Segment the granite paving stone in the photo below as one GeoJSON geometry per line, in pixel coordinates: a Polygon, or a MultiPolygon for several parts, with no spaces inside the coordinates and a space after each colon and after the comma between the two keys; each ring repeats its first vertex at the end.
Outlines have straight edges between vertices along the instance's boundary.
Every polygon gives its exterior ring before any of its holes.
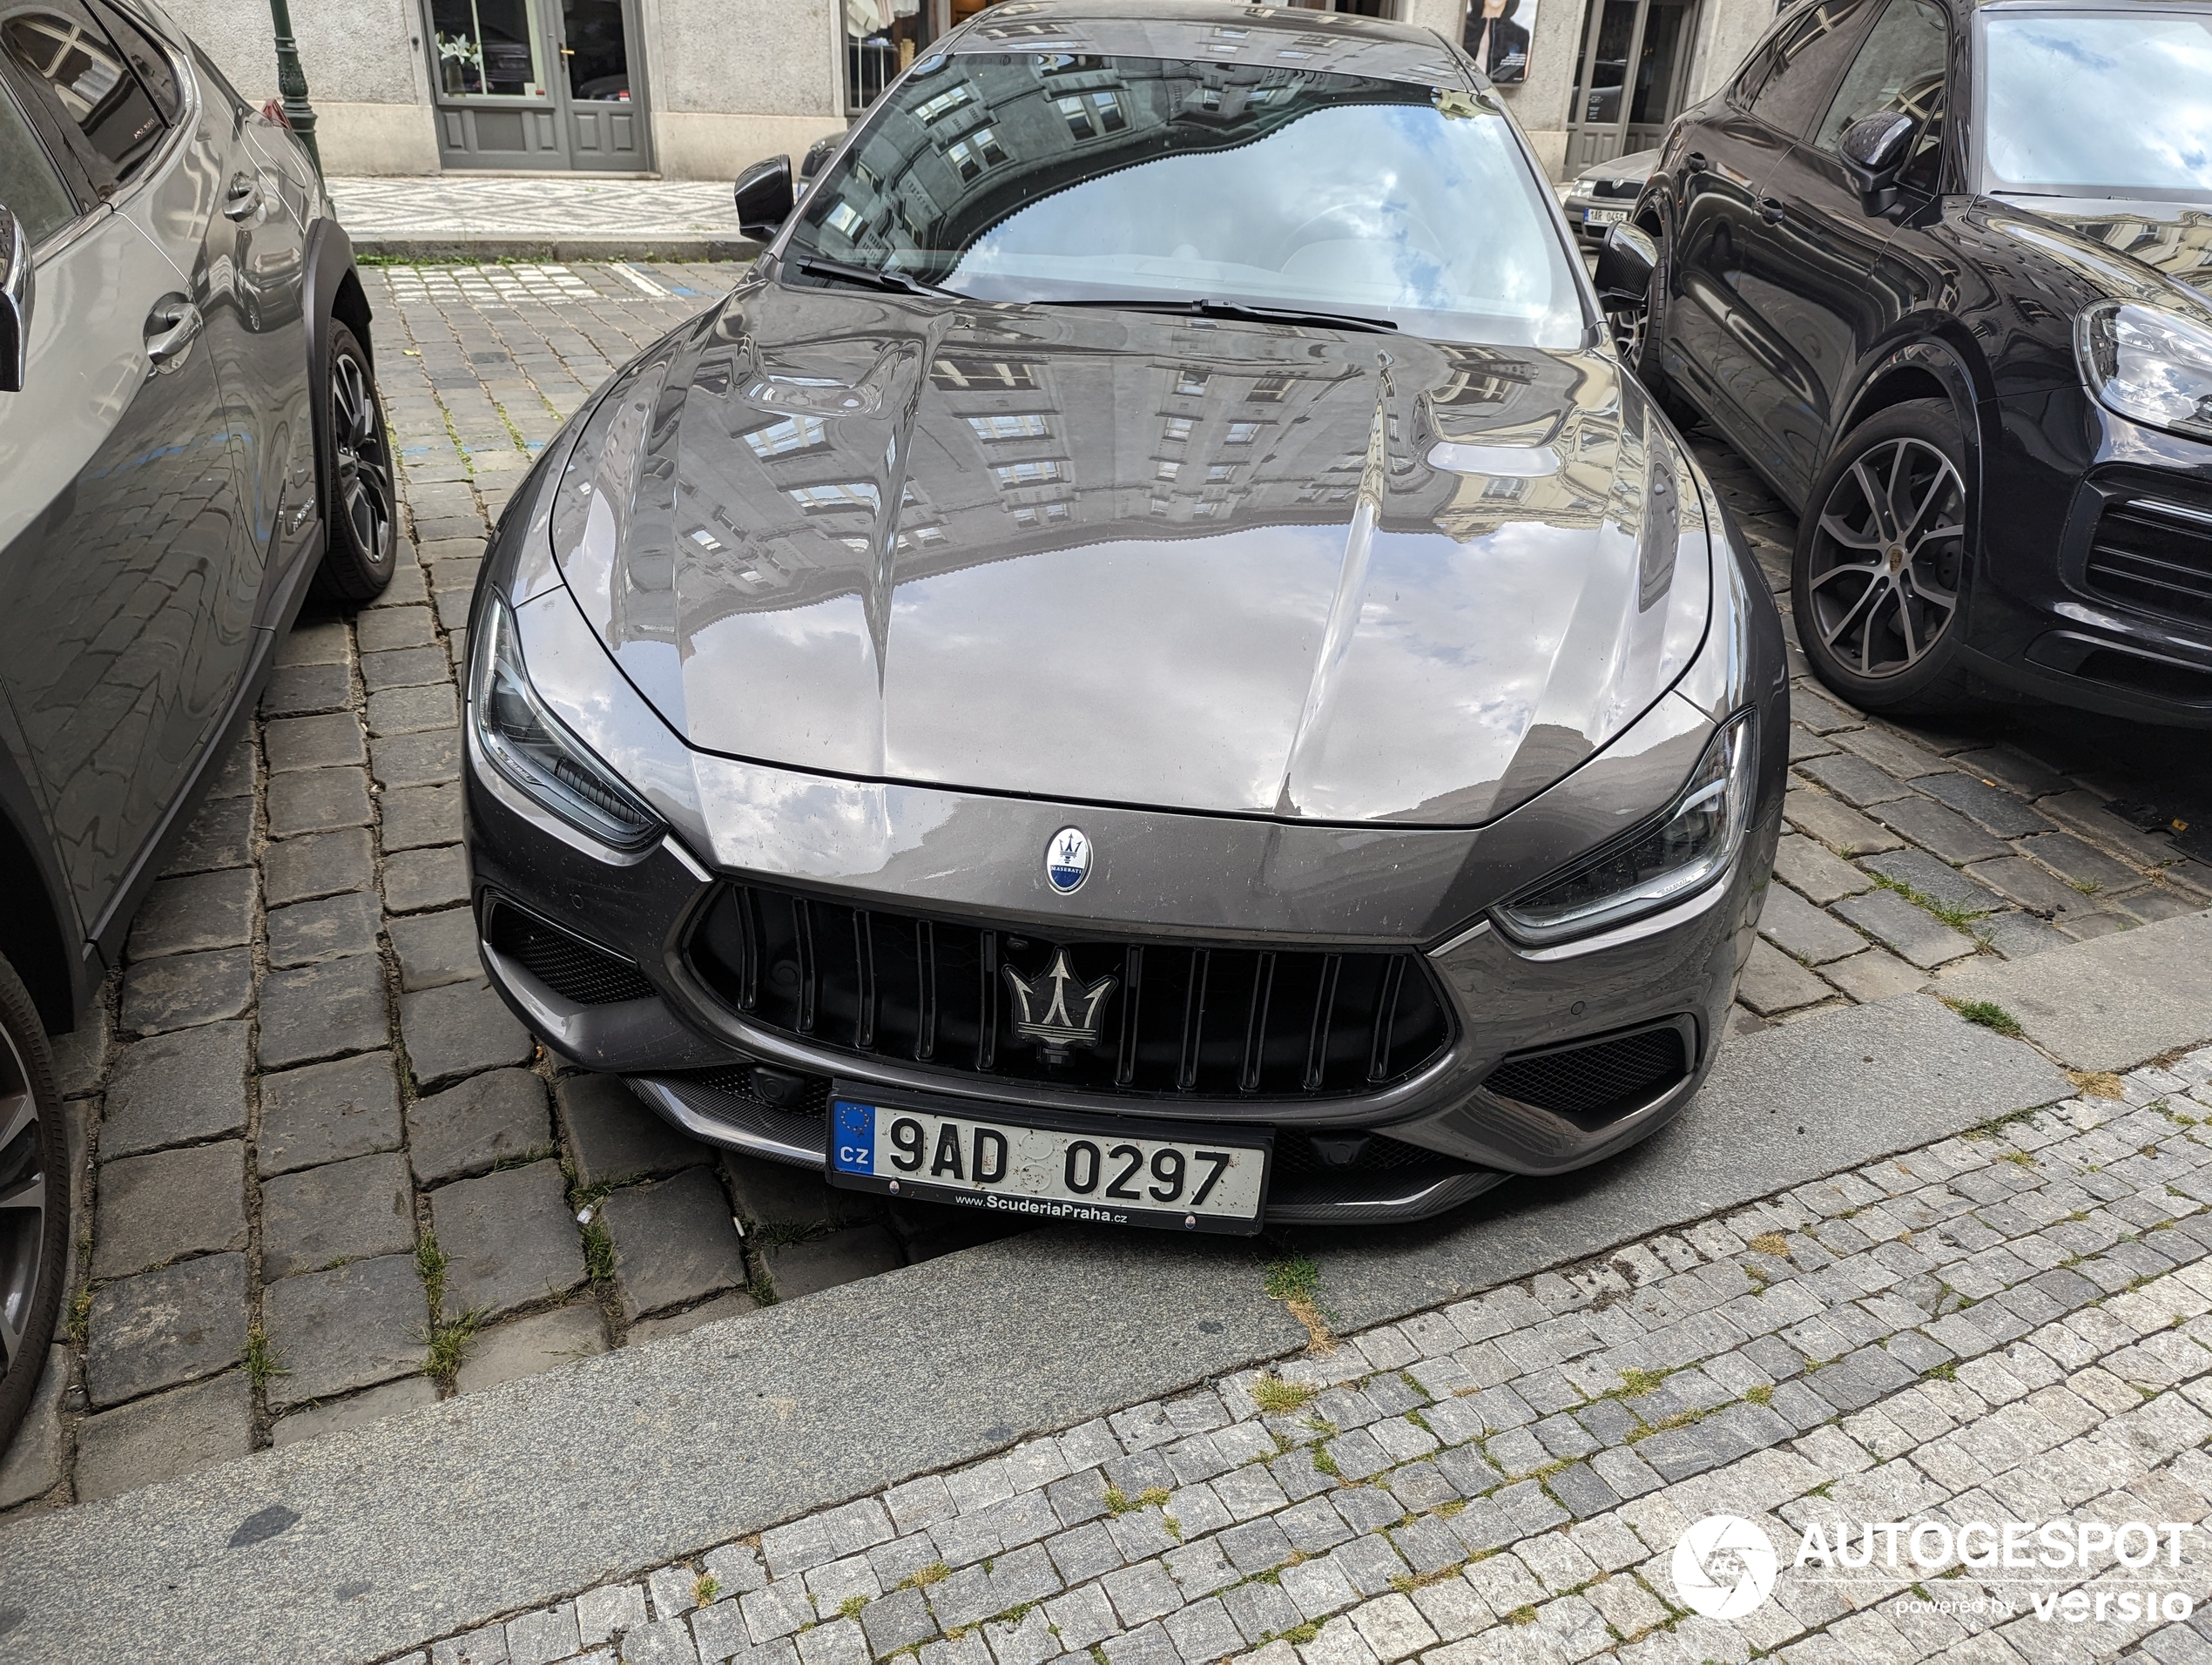
{"type": "Polygon", "coordinates": [[[2121,893],[2146,882],[2142,875],[2112,856],[2068,832],[2054,832],[2022,839],[2013,847],[2050,867],[2061,879],[2085,893],[2121,893]]]}
{"type": "Polygon", "coordinates": [[[381,800],[381,826],[384,848],[389,853],[459,841],[462,835],[461,790],[457,784],[410,787],[386,792],[381,800]]]}
{"type": "Polygon", "coordinates": [[[344,892],[373,890],[374,883],[374,864],[370,836],[366,828],[349,828],[282,839],[269,846],[263,859],[266,905],[272,908],[308,899],[344,892]]]}
{"type": "Polygon", "coordinates": [[[516,1318],[477,1332],[456,1379],[457,1390],[464,1394],[550,1370],[606,1351],[608,1345],[602,1318],[597,1305],[579,1301],[543,1313],[516,1318]]]}
{"type": "Polygon", "coordinates": [[[411,991],[453,982],[477,981],[484,975],[472,910],[466,907],[391,919],[386,927],[400,963],[402,989],[411,991]]]}
{"type": "Polygon", "coordinates": [[[459,705],[456,691],[452,686],[424,686],[386,691],[371,696],[368,707],[368,730],[373,737],[387,737],[439,729],[453,729],[459,722],[459,705]]]}
{"type": "Polygon", "coordinates": [[[354,954],[374,954],[381,918],[371,893],[353,892],[271,909],[266,917],[268,963],[278,968],[293,967],[354,954]]]}
{"type": "Polygon", "coordinates": [[[562,1076],[555,1085],[560,1118],[575,1152],[579,1180],[586,1185],[619,1184],[711,1161],[714,1154],[649,1109],[618,1076],[575,1072],[562,1076]]]}
{"type": "Polygon", "coordinates": [[[358,767],[333,767],[307,770],[273,778],[268,784],[266,804],[268,834],[274,839],[343,827],[368,826],[372,819],[367,772],[358,767]]]}
{"type": "Polygon", "coordinates": [[[1868,946],[1865,938],[1832,916],[1781,885],[1769,886],[1759,920],[1760,934],[1786,954],[1804,961],[1817,964],[1862,951],[1868,946]]]}
{"type": "Polygon", "coordinates": [[[229,1140],[108,1161],[100,1166],[91,1273],[98,1279],[125,1276],[191,1255],[244,1248],[247,1233],[245,1202],[245,1147],[239,1141],[229,1140]]]}
{"type": "Polygon", "coordinates": [[[545,1085],[536,1075],[519,1068],[502,1068],[474,1076],[446,1090],[419,1098],[407,1107],[406,1118],[411,1163],[417,1177],[423,1184],[437,1184],[553,1149],[545,1085]]]}
{"type": "Polygon", "coordinates": [[[273,1412],[421,1372],[428,1362],[426,1298],[414,1254],[410,1252],[376,1255],[324,1271],[280,1278],[269,1284],[263,1297],[263,1324],[282,1374],[271,1375],[266,1391],[273,1412]]]}
{"type": "Polygon", "coordinates": [[[1764,940],[1754,944],[1742,973],[1737,998],[1757,1013],[1769,1014],[1802,1007],[1831,996],[1832,991],[1817,976],[1764,940]]]}
{"type": "Polygon", "coordinates": [[[2095,900],[2043,866],[2021,856],[2008,856],[2003,859],[1971,865],[1964,871],[1976,881],[2051,920],[2062,920],[2095,912],[2095,900]]]}
{"type": "Polygon", "coordinates": [[[171,854],[164,876],[185,874],[248,866],[253,859],[253,800],[250,796],[208,799],[194,814],[171,854]]]}
{"type": "Polygon", "coordinates": [[[260,1082],[261,1118],[256,1150],[259,1172],[266,1176],[399,1148],[401,1143],[401,1113],[393,1058],[388,1052],[378,1051],[266,1075],[260,1082]]]}
{"type": "Polygon", "coordinates": [[[1874,812],[1881,820],[1919,847],[1948,862],[1957,863],[2000,858],[2010,847],[1953,810],[1923,796],[1881,803],[1874,812]]]}
{"type": "Polygon", "coordinates": [[[92,1405],[110,1405],[214,1373],[239,1363],[244,1357],[246,1331],[247,1270],[243,1254],[224,1253],[199,1257],[104,1285],[94,1291],[88,1317],[84,1382],[92,1405]]]}
{"type": "Polygon", "coordinates": [[[358,1393],[325,1402],[303,1404],[278,1418],[272,1426],[272,1445],[280,1449],[327,1434],[368,1426],[375,1422],[438,1404],[438,1389],[428,1376],[418,1374],[399,1378],[358,1393]]]}
{"type": "Polygon", "coordinates": [[[262,1067],[269,1068],[383,1046],[388,1038],[382,962],[372,954],[341,958],[300,967],[273,970],[263,979],[260,1001],[260,1025],[257,1052],[262,1067]]]}
{"type": "Polygon", "coordinates": [[[443,650],[435,645],[404,648],[388,651],[364,652],[360,664],[364,684],[372,695],[383,690],[399,687],[447,684],[452,681],[452,669],[443,650]]]}
{"type": "Polygon", "coordinates": [[[247,1024],[227,1021],[158,1035],[120,1048],[111,1069],[104,1106],[101,1149],[105,1157],[125,1156],[165,1146],[230,1136],[244,1131],[246,1117],[245,1082],[249,1041],[247,1024]]]}
{"type": "Polygon", "coordinates": [[[282,717],[337,710],[350,704],[352,696],[351,669],[347,663],[279,666],[262,696],[260,709],[264,717],[282,717]]]}
{"type": "Polygon", "coordinates": [[[1860,855],[1901,848],[1905,840],[1834,796],[1794,786],[1786,794],[1784,813],[1791,825],[1845,856],[1860,855]]]}
{"type": "Polygon", "coordinates": [[[267,1177],[261,1184],[261,1265],[264,1277],[273,1279],[326,1269],[336,1262],[409,1252],[415,1245],[413,1190],[404,1155],[389,1151],[267,1177]]]}
{"type": "Polygon", "coordinates": [[[1916,966],[1931,968],[1977,952],[1974,941],[1941,922],[1895,892],[1878,890],[1838,903],[1836,912],[1916,966]]]}
{"type": "Polygon", "coordinates": [[[447,1259],[446,1304],[449,1315],[478,1309],[491,1317],[563,1294],[583,1284],[584,1274],[582,1247],[558,1164],[550,1159],[455,1182],[429,1193],[433,1230],[447,1259]]]}
{"type": "Polygon", "coordinates": [[[231,948],[202,953],[166,955],[131,964],[125,974],[122,1002],[122,1028],[126,1031],[150,1035],[241,1016],[253,1001],[253,960],[247,948],[231,948]]]}
{"type": "Polygon", "coordinates": [[[1895,880],[1948,907],[1992,913],[2003,906],[2001,898],[1966,873],[1918,849],[1910,849],[1865,858],[1860,864],[1865,870],[1895,880]]]}
{"type": "Polygon", "coordinates": [[[787,1301],[896,1268],[903,1260],[890,1234],[877,1224],[847,1226],[822,1237],[769,1250],[765,1257],[778,1297],[787,1301]]]}
{"type": "Polygon", "coordinates": [[[435,637],[428,608],[414,606],[377,610],[362,615],[356,626],[356,638],[362,655],[419,646],[434,643],[435,637]]]}
{"type": "Polygon", "coordinates": [[[401,996],[401,1029],[417,1087],[427,1090],[460,1075],[529,1061],[536,1044],[487,981],[478,981],[406,993],[401,996]]]}
{"type": "Polygon", "coordinates": [[[90,1503],[145,1486],[195,1473],[215,1464],[247,1455],[255,1444],[251,1386],[243,1371],[228,1371],[212,1379],[174,1388],[87,1418],[78,1430],[74,1480],[77,1502],[90,1503]]]}
{"type": "Polygon", "coordinates": [[[1798,765],[1798,772],[1850,805],[1862,809],[1913,796],[1912,788],[1869,761],[1853,753],[1845,752],[1813,759],[1798,765]]]}
{"type": "Polygon", "coordinates": [[[132,959],[238,946],[249,940],[258,875],[248,866],[158,880],[141,905],[132,927],[127,951],[132,959]]]}
{"type": "Polygon", "coordinates": [[[2012,791],[1970,773],[1949,772],[1914,782],[1919,789],[1968,817],[2001,838],[2018,838],[2051,830],[2054,823],[2012,791]]]}
{"type": "Polygon", "coordinates": [[[464,903],[469,898],[469,875],[463,851],[458,846],[401,852],[387,857],[384,872],[384,893],[388,907],[397,914],[464,903]]]}
{"type": "Polygon", "coordinates": [[[603,1205],[604,1218],[615,1244],[617,1287],[626,1318],[693,1303],[747,1282],[742,1244],[733,1226],[729,1199],[711,1170],[694,1166],[661,1182],[622,1189],[609,1195],[603,1205]]]}
{"type": "Polygon", "coordinates": [[[371,775],[387,791],[425,786],[458,780],[462,745],[457,726],[381,737],[371,744],[371,775]]]}
{"type": "Polygon", "coordinates": [[[367,759],[359,719],[350,712],[334,712],[327,715],[290,718],[264,723],[263,741],[272,778],[290,772],[361,764],[367,759]]]}
{"type": "Polygon", "coordinates": [[[1864,873],[1810,837],[1793,833],[1784,836],[1777,844],[1775,875],[1823,907],[1847,895],[1858,893],[1872,886],[1864,873]]]}

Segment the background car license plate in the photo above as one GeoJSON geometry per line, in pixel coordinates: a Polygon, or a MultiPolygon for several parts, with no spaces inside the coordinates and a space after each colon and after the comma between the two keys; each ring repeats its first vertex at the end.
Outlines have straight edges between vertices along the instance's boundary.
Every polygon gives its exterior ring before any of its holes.
{"type": "MultiPolygon", "coordinates": [[[[840,1089],[832,1094],[828,1179],[838,1185],[1030,1217],[1246,1234],[1258,1231],[1264,1193],[1269,1146],[1212,1137],[1215,1129],[1149,1124],[1143,1134],[1069,1119],[1058,1127],[979,1116],[904,1094],[890,1103],[880,1093],[860,1096],[840,1089]]],[[[1039,1112],[1039,1122],[1062,1120],[1039,1112]]]]}
{"type": "Polygon", "coordinates": [[[1627,216],[1627,210],[1592,208],[1585,211],[1585,223],[1594,225],[1607,225],[1623,222],[1627,216]]]}

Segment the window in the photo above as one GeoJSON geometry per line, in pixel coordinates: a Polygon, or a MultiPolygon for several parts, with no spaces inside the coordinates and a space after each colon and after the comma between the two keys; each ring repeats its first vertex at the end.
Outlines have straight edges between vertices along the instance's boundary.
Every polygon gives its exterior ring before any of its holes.
{"type": "Polygon", "coordinates": [[[1221,483],[1229,482],[1232,479],[1235,470],[1235,464],[1214,464],[1208,467],[1207,478],[1209,483],[1221,483]]]}
{"type": "Polygon", "coordinates": [[[106,190],[133,177],[160,145],[167,126],[145,84],[106,32],[75,0],[44,0],[43,4],[15,12],[0,24],[0,47],[44,90],[58,113],[80,137],[97,185],[106,190]]]}
{"type": "Polygon", "coordinates": [[[948,148],[946,155],[963,180],[973,180],[986,168],[1004,164],[1007,155],[997,141],[994,128],[985,126],[978,128],[948,148]]]}
{"type": "Polygon", "coordinates": [[[1031,414],[969,416],[966,420],[978,441],[988,442],[1049,437],[1049,428],[1045,415],[1031,414]]]}
{"type": "Polygon", "coordinates": [[[1286,397],[1294,380],[1287,375],[1271,375],[1258,380],[1247,394],[1247,402],[1282,402],[1286,397]]]}
{"type": "Polygon", "coordinates": [[[1179,372],[1174,390],[1178,396],[1203,396],[1206,391],[1209,377],[1206,371],[1185,367],[1179,372]]]}
{"type": "Polygon", "coordinates": [[[993,469],[1001,487],[1008,489],[1049,484],[1063,481],[1067,477],[1063,463],[1055,460],[1041,460],[1000,465],[993,469]]]}
{"type": "Polygon", "coordinates": [[[1045,505],[1045,518],[1049,523],[1064,522],[1069,517],[1069,505],[1065,502],[1054,502],[1045,505]]]}
{"type": "Polygon", "coordinates": [[[1843,134],[1854,122],[1871,115],[1898,111],[1924,121],[1942,89],[1946,68],[1946,37],[1943,13],[1925,0],[1891,0],[1844,78],[1816,136],[1816,145],[1822,150],[1835,152],[1843,134]]]}
{"type": "Polygon", "coordinates": [[[842,482],[791,488],[788,494],[804,511],[810,514],[857,509],[874,512],[881,506],[878,489],[871,482],[842,482]]]}
{"type": "Polygon", "coordinates": [[[33,247],[74,220],[78,207],[50,157],[4,86],[0,86],[0,199],[15,213],[27,242],[33,247]]]}
{"type": "Polygon", "coordinates": [[[1780,131],[1795,136],[1807,131],[1867,16],[1865,0],[1824,0],[1804,12],[1771,41],[1761,57],[1764,71],[1750,104],[1753,114],[1780,131]]]}
{"type": "Polygon", "coordinates": [[[1190,435],[1193,427],[1193,419],[1186,416],[1177,415],[1166,417],[1163,437],[1169,442],[1186,442],[1190,435]]]}
{"type": "Polygon", "coordinates": [[[799,415],[753,429],[743,436],[754,454],[764,460],[811,449],[826,443],[826,428],[824,418],[810,415],[799,415]]]}
{"type": "Polygon", "coordinates": [[[1078,139],[1089,139],[1097,135],[1084,100],[1079,95],[1058,98],[1055,101],[1073,137],[1078,139]]]}
{"type": "Polygon", "coordinates": [[[925,101],[915,108],[914,113],[917,119],[927,125],[933,125],[943,118],[970,104],[974,100],[971,90],[964,84],[955,86],[925,101]]]}
{"type": "Polygon", "coordinates": [[[165,122],[173,125],[181,113],[184,102],[170,56],[135,22],[105,0],[89,0],[93,11],[134,71],[165,122]]]}
{"type": "Polygon", "coordinates": [[[985,388],[1033,391],[1039,387],[1035,367],[1026,364],[965,358],[942,358],[934,362],[930,374],[933,386],[943,392],[985,388]]]}
{"type": "Polygon", "coordinates": [[[1232,421],[1226,426],[1225,442],[1231,445],[1247,445],[1252,443],[1258,434],[1262,425],[1252,421],[1232,421]]]}
{"type": "Polygon", "coordinates": [[[1127,127],[1127,117],[1118,91],[1101,91],[1062,97],[1054,101],[1074,138],[1082,139],[1122,131],[1127,127]]]}
{"type": "Polygon", "coordinates": [[[1164,482],[1173,482],[1177,479],[1182,464],[1177,460],[1162,459],[1156,461],[1155,479],[1164,482]]]}

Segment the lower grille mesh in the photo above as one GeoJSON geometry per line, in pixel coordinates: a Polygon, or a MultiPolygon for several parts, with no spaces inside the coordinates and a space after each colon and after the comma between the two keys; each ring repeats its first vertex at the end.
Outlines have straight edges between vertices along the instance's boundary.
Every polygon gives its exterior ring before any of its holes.
{"type": "Polygon", "coordinates": [[[575,1004],[589,1006],[613,1004],[652,997],[657,991],[635,967],[510,906],[495,900],[489,904],[484,939],[492,948],[522,966],[546,987],[575,1004]]]}
{"type": "Polygon", "coordinates": [[[2089,554],[2086,576],[2089,587],[2116,600],[2158,612],[2212,621],[2212,514],[2148,499],[2121,499],[2107,505],[2099,522],[2089,554]]]}
{"type": "Polygon", "coordinates": [[[1670,1025],[1502,1062],[1483,1083],[1490,1092],[1559,1115],[1578,1116],[1631,1109],[1646,1102],[1683,1078],[1689,1069],[1682,1033],[1670,1025]]]}

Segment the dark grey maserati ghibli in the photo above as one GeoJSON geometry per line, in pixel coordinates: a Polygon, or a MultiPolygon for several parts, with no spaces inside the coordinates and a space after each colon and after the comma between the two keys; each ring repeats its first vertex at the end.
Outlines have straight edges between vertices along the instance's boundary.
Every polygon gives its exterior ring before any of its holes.
{"type": "Polygon", "coordinates": [[[833,1183],[1017,1215],[1213,1231],[1430,1216],[1500,1181],[1591,1163],[1653,1132],[1685,1104],[1710,1063],[1769,877],[1785,770],[1784,657],[1774,604],[1697,466],[1622,366],[1568,229],[1522,138],[1472,63],[1435,35],[1345,16],[1181,0],[996,5],[918,62],[849,138],[795,211],[784,159],[739,182],[741,219],[781,230],[729,297],[625,367],[548,450],[502,522],[473,610],[467,790],[474,893],[485,964],[515,1009],[563,1059],[624,1076],[658,1111],[704,1139],[825,1171],[833,1183]]]}

